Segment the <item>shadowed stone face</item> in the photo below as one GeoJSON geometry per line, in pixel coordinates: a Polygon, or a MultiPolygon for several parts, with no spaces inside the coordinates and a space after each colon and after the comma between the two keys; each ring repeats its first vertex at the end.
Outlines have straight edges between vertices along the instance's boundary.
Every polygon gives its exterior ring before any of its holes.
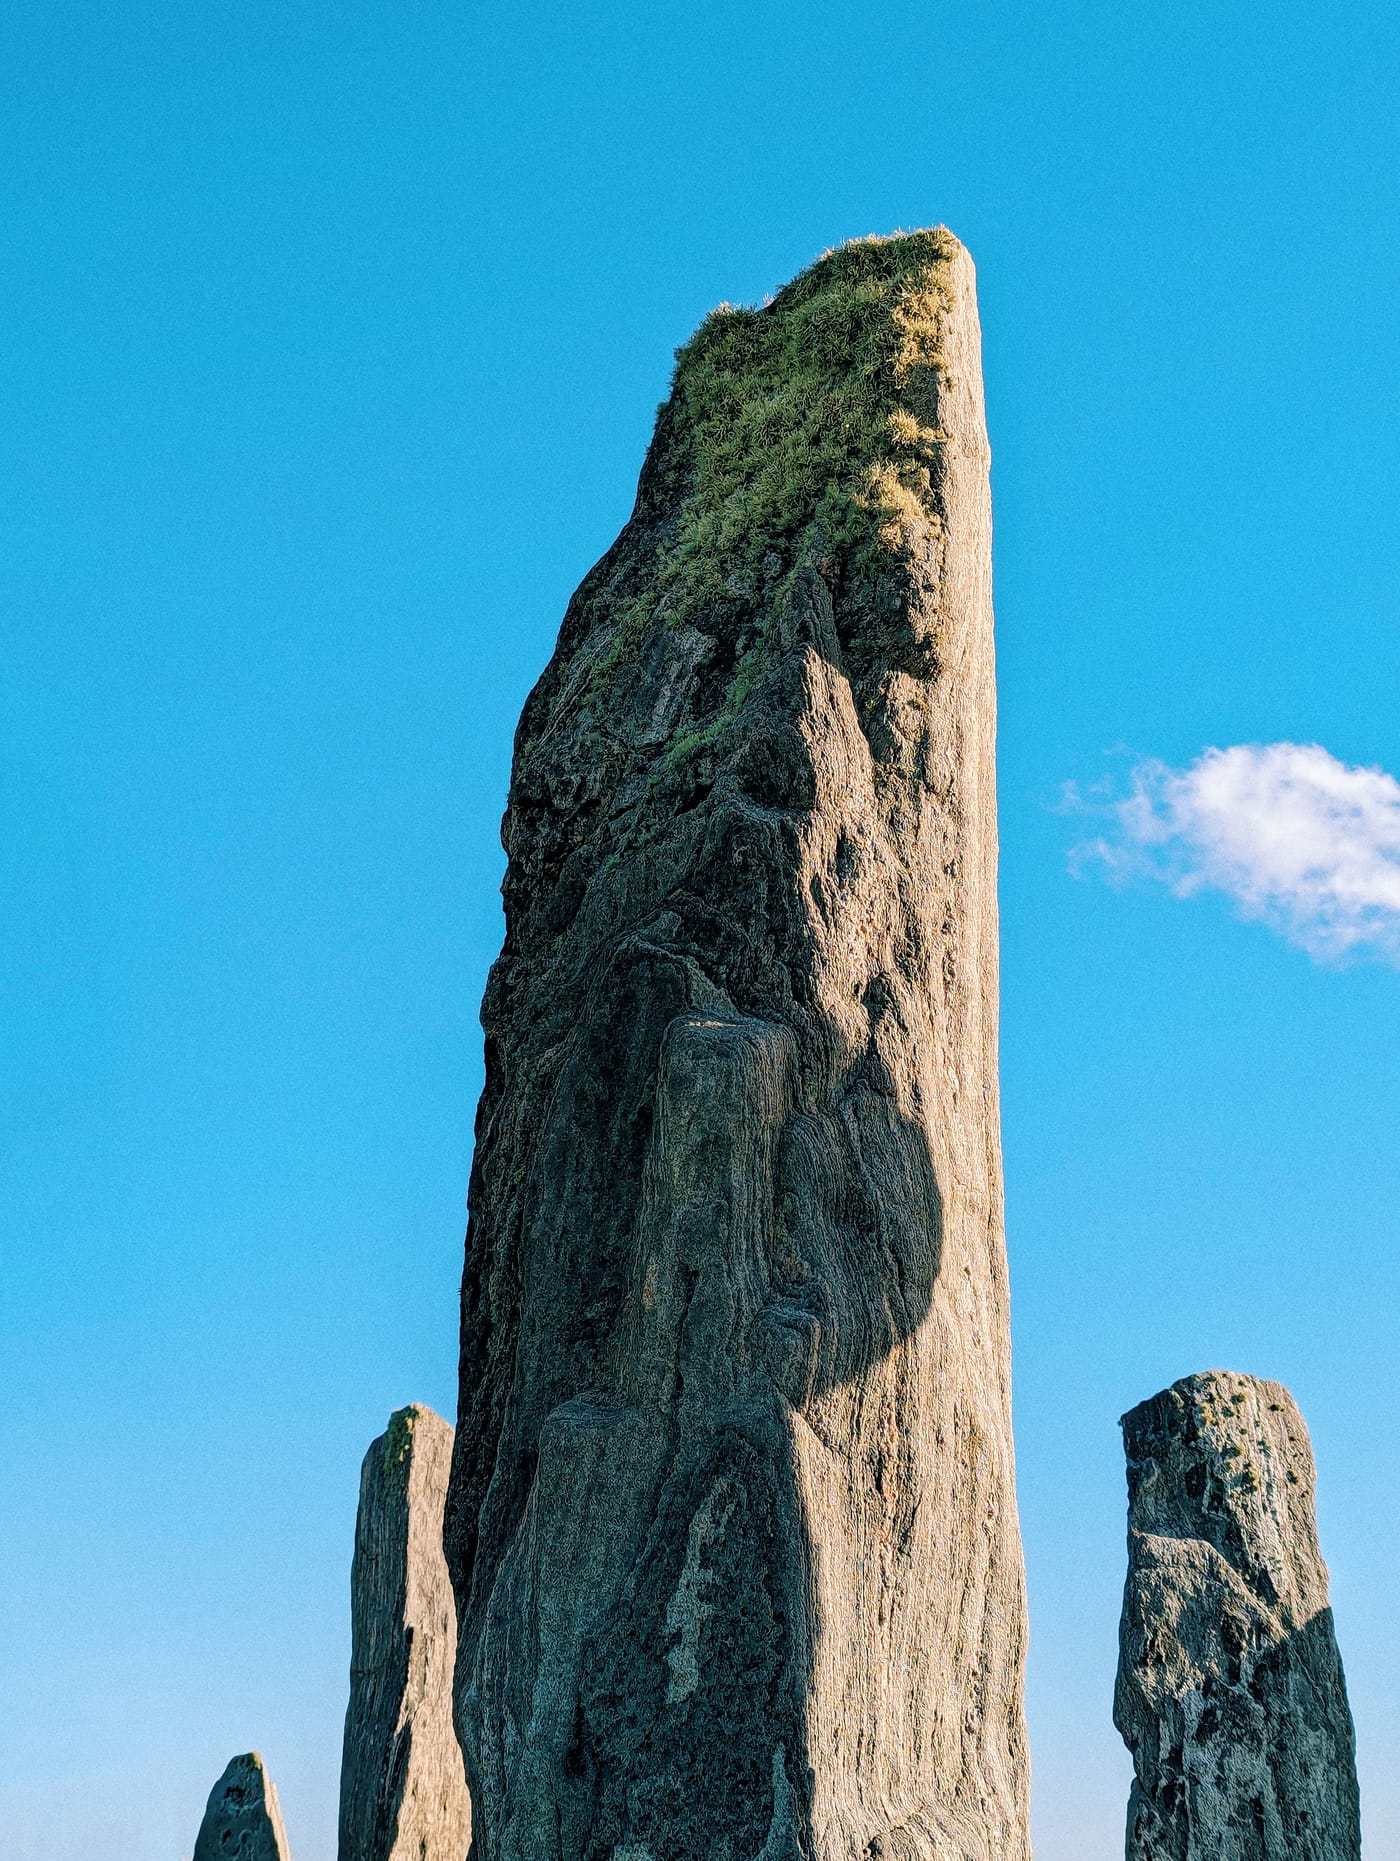
{"type": "Polygon", "coordinates": [[[1129,1565],[1122,1620],[1114,1720],[1133,1753],[1136,1774],[1128,1811],[1128,1861],[1358,1861],[1360,1842],[1353,1732],[1316,1532],[1314,1466],[1306,1429],[1289,1393],[1279,1384],[1220,1371],[1185,1378],[1123,1417],[1129,1492],[1129,1565]]]}
{"type": "Polygon", "coordinates": [[[453,1438],[452,1428],[429,1408],[417,1404],[395,1412],[385,1433],[372,1443],[363,1461],[352,1576],[351,1688],[344,1733],[340,1803],[339,1861],[464,1861],[470,1842],[470,1811],[461,1754],[452,1721],[452,1677],[456,1648],[455,1608],[442,1548],[442,1524],[453,1438]]]}
{"type": "Polygon", "coordinates": [[[260,1755],[256,1752],[233,1757],[210,1795],[194,1848],[193,1861],[289,1861],[289,1852],[275,1787],[267,1776],[260,1755]]]}
{"type": "Polygon", "coordinates": [[[997,1083],[994,717],[988,469],[972,264],[942,231],[843,248],[757,311],[717,311],[680,357],[627,528],[569,604],[557,650],[521,717],[505,826],[507,939],[483,1003],[488,1078],[478,1114],[463,1300],[460,1412],[445,1530],[460,1619],[455,1705],[471,1787],[476,1861],[1020,1860],[1028,1854],[1021,1679],[1024,1608],[1013,1486],[997,1083]]]}

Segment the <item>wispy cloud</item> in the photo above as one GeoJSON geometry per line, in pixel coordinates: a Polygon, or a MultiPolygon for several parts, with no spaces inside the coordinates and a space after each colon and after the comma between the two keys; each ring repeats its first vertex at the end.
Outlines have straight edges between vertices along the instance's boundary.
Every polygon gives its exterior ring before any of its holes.
{"type": "Polygon", "coordinates": [[[1086,801],[1072,789],[1066,792],[1071,805],[1106,820],[1104,832],[1074,848],[1075,867],[1097,865],[1120,877],[1145,876],[1165,883],[1181,897],[1209,888],[1228,894],[1246,916],[1265,921],[1320,961],[1366,953],[1400,965],[1400,782],[1380,768],[1345,765],[1317,744],[1280,743],[1208,749],[1184,770],[1154,760],[1140,761],[1131,773],[1127,791],[1086,801]]]}

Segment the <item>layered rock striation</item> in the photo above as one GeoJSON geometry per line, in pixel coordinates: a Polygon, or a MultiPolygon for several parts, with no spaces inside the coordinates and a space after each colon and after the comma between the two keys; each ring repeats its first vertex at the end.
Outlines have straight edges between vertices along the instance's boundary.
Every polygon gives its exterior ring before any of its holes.
{"type": "Polygon", "coordinates": [[[1028,1853],[1021,1681],[1025,1605],[1013,1481],[998,1099],[994,697],[988,472],[973,264],[941,229],[832,252],[758,310],[719,309],[680,354],[627,527],[570,602],[554,656],[523,711],[504,826],[506,938],[482,1007],[486,1046],[463,1290],[460,1413],[445,1530],[461,1624],[455,1700],[471,1790],[476,1861],[1019,1860],[1028,1853]]]}
{"type": "Polygon", "coordinates": [[[211,1792],[194,1847],[193,1861],[289,1861],[289,1851],[275,1786],[267,1775],[261,1755],[254,1752],[233,1757],[211,1792]]]}
{"type": "Polygon", "coordinates": [[[428,1407],[414,1405],[397,1411],[366,1453],[362,1467],[351,1582],[352,1622],[351,1686],[344,1731],[339,1818],[339,1861],[465,1861],[470,1843],[470,1809],[461,1753],[453,1726],[452,1681],[456,1650],[456,1614],[441,1542],[454,1430],[428,1407]]]}
{"type": "Polygon", "coordinates": [[[1282,1385],[1221,1371],[1184,1378],[1123,1417],[1129,1492],[1129,1568],[1124,1601],[1114,1720],[1133,1754],[1135,1773],[1128,1814],[1127,1861],[1357,1861],[1361,1849],[1353,1731],[1316,1531],[1313,1457],[1302,1417],[1282,1385]]]}

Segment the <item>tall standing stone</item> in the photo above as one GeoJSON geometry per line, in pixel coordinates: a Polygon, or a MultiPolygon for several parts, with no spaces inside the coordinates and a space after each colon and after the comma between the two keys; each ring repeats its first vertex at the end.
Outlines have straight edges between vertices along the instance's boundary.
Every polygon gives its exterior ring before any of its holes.
{"type": "Polygon", "coordinates": [[[680,354],[626,528],[571,601],[554,655],[521,717],[505,828],[507,936],[484,1001],[487,1077],[479,1109],[463,1296],[460,1410],[446,1532],[461,1621],[456,1702],[473,1802],[477,1861],[1019,1860],[1027,1854],[1022,1567],[1014,1498],[998,1103],[994,697],[988,472],[973,264],[953,236],[939,229],[829,253],[759,310],[719,309],[680,354]]]}
{"type": "Polygon", "coordinates": [[[413,1405],[393,1413],[386,1432],[371,1444],[362,1466],[351,1583],[352,1611],[351,1690],[344,1731],[339,1817],[339,1861],[465,1861],[470,1843],[470,1808],[460,1747],[453,1727],[452,1680],[456,1648],[456,1611],[443,1551],[443,1518],[454,1430],[428,1407],[413,1405]]]}
{"type": "Polygon", "coordinates": [[[1218,1371],[1184,1378],[1123,1417],[1129,1492],[1129,1567],[1123,1610],[1114,1720],[1133,1753],[1135,1772],[1128,1813],[1127,1861],[1357,1861],[1361,1847],[1353,1730],[1316,1532],[1314,1464],[1303,1419],[1283,1385],[1218,1371]]]}
{"type": "Polygon", "coordinates": [[[275,1786],[266,1773],[261,1755],[254,1752],[234,1757],[211,1792],[194,1847],[193,1861],[289,1861],[289,1851],[275,1786]]]}

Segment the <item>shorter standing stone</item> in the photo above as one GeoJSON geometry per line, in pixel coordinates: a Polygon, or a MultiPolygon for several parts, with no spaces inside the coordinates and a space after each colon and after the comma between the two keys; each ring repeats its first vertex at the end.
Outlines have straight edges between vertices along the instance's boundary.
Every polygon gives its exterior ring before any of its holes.
{"type": "Polygon", "coordinates": [[[1281,1384],[1216,1371],[1184,1378],[1123,1417],[1129,1496],[1129,1565],[1121,1626],[1114,1720],[1134,1756],[1135,1776],[1128,1810],[1127,1861],[1359,1861],[1360,1837],[1353,1729],[1316,1532],[1314,1459],[1302,1417],[1281,1384]]]}
{"type": "Polygon", "coordinates": [[[275,1786],[266,1773],[261,1755],[254,1752],[234,1757],[210,1794],[194,1849],[193,1861],[289,1861],[289,1851],[275,1786]]]}
{"type": "Polygon", "coordinates": [[[452,1719],[452,1687],[456,1648],[455,1604],[443,1552],[443,1516],[454,1434],[452,1427],[425,1405],[412,1405],[394,1413],[384,1434],[372,1443],[363,1461],[351,1580],[352,1620],[351,1690],[345,1725],[340,1792],[339,1861],[465,1861],[470,1843],[470,1808],[462,1757],[452,1719]]]}

